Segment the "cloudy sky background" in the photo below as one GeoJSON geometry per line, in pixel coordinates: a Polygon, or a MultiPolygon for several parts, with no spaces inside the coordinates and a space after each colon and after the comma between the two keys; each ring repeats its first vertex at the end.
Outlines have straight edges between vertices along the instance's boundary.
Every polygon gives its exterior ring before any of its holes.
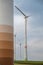
{"type": "MultiPolygon", "coordinates": [[[[27,49],[28,53],[28,60],[41,60],[39,61],[43,60],[43,0],[14,0],[14,6],[17,5],[26,15],[30,15],[30,18],[28,18],[27,25],[27,43],[28,51],[27,49]]],[[[21,59],[23,59],[24,61],[25,57],[25,47],[24,49],[25,45],[24,41],[25,33],[24,35],[25,29],[24,31],[25,27],[25,24],[23,15],[14,7],[14,31],[16,35],[16,59],[19,60],[20,58],[20,42],[21,44],[21,59]]]]}

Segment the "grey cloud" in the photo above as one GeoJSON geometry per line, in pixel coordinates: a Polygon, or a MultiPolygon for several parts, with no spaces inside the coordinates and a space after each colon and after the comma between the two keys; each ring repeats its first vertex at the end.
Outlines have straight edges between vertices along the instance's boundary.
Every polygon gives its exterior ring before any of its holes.
{"type": "Polygon", "coordinates": [[[35,0],[41,4],[43,4],[43,0],[35,0]]]}

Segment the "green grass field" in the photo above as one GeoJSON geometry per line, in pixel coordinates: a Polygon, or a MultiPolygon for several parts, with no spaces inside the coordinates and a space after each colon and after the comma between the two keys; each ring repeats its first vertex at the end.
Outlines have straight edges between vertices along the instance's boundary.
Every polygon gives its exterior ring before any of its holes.
{"type": "Polygon", "coordinates": [[[26,65],[24,64],[13,64],[16,65],[26,65]]]}
{"type": "Polygon", "coordinates": [[[43,61],[14,61],[14,65],[43,65],[43,61]]]}

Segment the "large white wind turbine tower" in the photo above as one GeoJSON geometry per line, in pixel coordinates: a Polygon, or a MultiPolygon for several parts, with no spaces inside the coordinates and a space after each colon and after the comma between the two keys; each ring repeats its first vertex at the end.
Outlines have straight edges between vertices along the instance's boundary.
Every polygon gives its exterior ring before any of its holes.
{"type": "Polygon", "coordinates": [[[31,16],[27,16],[16,6],[15,6],[18,11],[19,9],[19,13],[20,11],[21,13],[24,17],[25,21],[25,60],[29,60],[27,58],[27,18],[31,16]]]}

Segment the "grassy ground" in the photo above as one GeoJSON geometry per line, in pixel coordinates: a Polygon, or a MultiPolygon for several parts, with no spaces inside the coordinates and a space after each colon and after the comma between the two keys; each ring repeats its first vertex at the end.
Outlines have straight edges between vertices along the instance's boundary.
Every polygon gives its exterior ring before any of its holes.
{"type": "Polygon", "coordinates": [[[13,65],[43,65],[43,61],[14,61],[15,64],[13,65]]]}
{"type": "MultiPolygon", "coordinates": [[[[27,64],[18,64],[14,63],[14,65],[27,65],[27,64]]],[[[29,63],[28,65],[31,65],[29,63]]]]}
{"type": "Polygon", "coordinates": [[[16,65],[43,65],[43,64],[13,64],[16,65]]]}
{"type": "Polygon", "coordinates": [[[16,65],[26,65],[24,64],[13,64],[16,65]]]}

